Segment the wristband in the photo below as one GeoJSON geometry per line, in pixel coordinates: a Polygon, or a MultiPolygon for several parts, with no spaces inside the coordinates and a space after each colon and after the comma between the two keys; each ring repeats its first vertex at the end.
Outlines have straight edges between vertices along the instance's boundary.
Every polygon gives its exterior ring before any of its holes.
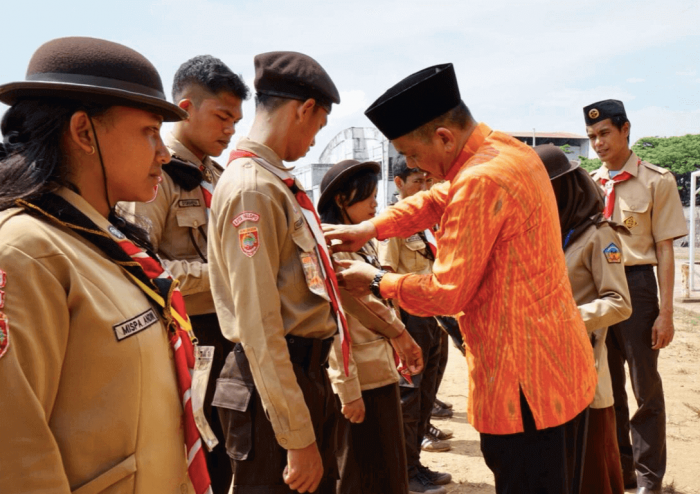
{"type": "Polygon", "coordinates": [[[369,286],[370,292],[379,299],[383,300],[380,290],[380,284],[383,277],[388,271],[381,269],[383,270],[379,270],[372,281],[369,286]]]}

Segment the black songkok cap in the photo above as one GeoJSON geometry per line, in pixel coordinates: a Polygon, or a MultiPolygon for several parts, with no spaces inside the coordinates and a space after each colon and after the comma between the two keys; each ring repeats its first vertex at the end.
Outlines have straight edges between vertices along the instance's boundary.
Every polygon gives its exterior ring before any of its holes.
{"type": "Polygon", "coordinates": [[[583,108],[586,126],[589,126],[606,119],[618,116],[624,116],[626,119],[626,113],[622,101],[610,99],[597,102],[583,108]]]}
{"type": "Polygon", "coordinates": [[[382,94],[364,113],[380,131],[390,140],[400,137],[414,130],[449,111],[461,102],[460,94],[453,65],[449,63],[426,68],[409,76],[382,94]]]}
{"type": "Polygon", "coordinates": [[[278,51],[260,54],[254,57],[255,72],[254,87],[258,93],[304,101],[311,98],[315,99],[317,103],[330,112],[332,103],[340,104],[340,97],[336,87],[328,74],[318,62],[309,56],[295,52],[278,51]]]}

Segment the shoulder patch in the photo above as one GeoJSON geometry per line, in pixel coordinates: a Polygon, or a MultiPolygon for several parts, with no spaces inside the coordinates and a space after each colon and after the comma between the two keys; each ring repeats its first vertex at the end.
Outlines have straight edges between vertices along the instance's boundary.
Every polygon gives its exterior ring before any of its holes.
{"type": "Polygon", "coordinates": [[[0,291],[0,310],[4,308],[5,302],[5,292],[1,290],[0,291]]]}
{"type": "Polygon", "coordinates": [[[4,313],[0,312],[0,359],[6,353],[9,346],[10,341],[9,328],[9,323],[8,319],[4,313]]]}
{"type": "Polygon", "coordinates": [[[258,230],[257,227],[253,227],[249,228],[246,228],[239,231],[239,237],[240,247],[242,251],[246,256],[251,257],[255,255],[258,250],[260,245],[259,242],[258,230]]]}
{"type": "Polygon", "coordinates": [[[7,278],[7,276],[5,272],[1,269],[0,270],[0,288],[4,288],[6,284],[7,278]]]}
{"type": "Polygon", "coordinates": [[[142,331],[153,325],[158,321],[158,317],[152,307],[148,309],[148,310],[121,323],[114,325],[113,328],[117,341],[121,341],[142,331]]]}
{"type": "Polygon", "coordinates": [[[236,216],[232,221],[232,223],[235,227],[239,227],[243,222],[247,221],[254,222],[258,222],[260,218],[259,214],[252,211],[244,211],[236,216]]]}
{"type": "Polygon", "coordinates": [[[661,174],[666,174],[671,172],[667,169],[663,167],[649,163],[645,161],[642,161],[641,164],[643,165],[647,168],[661,174]]]}
{"type": "Polygon", "coordinates": [[[614,243],[610,243],[603,251],[604,254],[608,263],[621,263],[621,252],[618,246],[614,243]]]}

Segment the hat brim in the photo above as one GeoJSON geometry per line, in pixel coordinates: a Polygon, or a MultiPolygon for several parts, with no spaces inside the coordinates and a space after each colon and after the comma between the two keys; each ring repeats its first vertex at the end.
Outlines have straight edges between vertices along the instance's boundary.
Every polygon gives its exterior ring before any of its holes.
{"type": "Polygon", "coordinates": [[[112,106],[126,106],[149,111],[162,116],[164,121],[171,122],[180,121],[188,118],[188,113],[176,105],[159,98],[120,89],[79,84],[56,82],[30,81],[21,81],[7,84],[0,86],[0,102],[11,105],[21,99],[42,98],[63,98],[105,104],[112,106]]]}
{"type": "Polygon", "coordinates": [[[550,176],[550,180],[553,180],[562,176],[563,176],[572,172],[580,166],[580,162],[575,160],[569,160],[569,166],[567,169],[559,170],[554,174],[550,176]]]}
{"type": "Polygon", "coordinates": [[[382,169],[378,162],[367,161],[348,168],[339,173],[328,185],[324,191],[322,192],[318,202],[317,209],[319,212],[325,209],[328,203],[333,197],[344,180],[357,173],[366,169],[371,169],[378,175],[382,169]]]}

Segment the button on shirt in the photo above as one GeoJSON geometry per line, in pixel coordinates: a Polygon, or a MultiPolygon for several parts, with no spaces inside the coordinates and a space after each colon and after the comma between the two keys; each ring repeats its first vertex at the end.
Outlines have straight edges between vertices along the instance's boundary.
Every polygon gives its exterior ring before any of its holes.
{"type": "Polygon", "coordinates": [[[511,137],[480,124],[474,131],[446,177],[449,181],[405,199],[373,220],[379,239],[409,235],[439,223],[438,252],[432,275],[385,275],[380,285],[384,298],[396,298],[402,308],[417,315],[459,314],[460,327],[465,337],[470,376],[469,422],[481,433],[509,434],[523,431],[518,392],[522,390],[531,408],[538,429],[556,426],[571,420],[593,401],[597,379],[590,342],[572,295],[563,254],[556,202],[546,170],[533,150],[511,137]]]}
{"type": "MultiPolygon", "coordinates": [[[[674,175],[668,170],[642,160],[638,165],[639,159],[633,151],[620,172],[629,172],[633,178],[615,184],[615,203],[611,220],[627,227],[632,235],[621,237],[624,263],[626,266],[650,264],[657,265],[655,244],[665,240],[680,238],[688,234],[688,230],[674,175]]],[[[592,174],[593,178],[599,185],[602,179],[613,178],[605,163],[592,174]]]]}

